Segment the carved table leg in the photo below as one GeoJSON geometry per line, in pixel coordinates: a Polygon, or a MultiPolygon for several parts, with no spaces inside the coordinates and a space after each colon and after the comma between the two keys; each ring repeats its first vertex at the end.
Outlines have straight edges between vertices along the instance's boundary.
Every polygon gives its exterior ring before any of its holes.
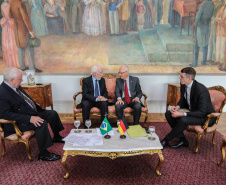
{"type": "Polygon", "coordinates": [[[62,159],[62,164],[66,171],[66,175],[64,177],[65,179],[68,178],[69,174],[69,171],[66,163],[66,159],[68,154],[67,151],[65,151],[62,159]]]}
{"type": "Polygon", "coordinates": [[[157,175],[161,176],[161,174],[159,170],[160,167],[164,160],[164,158],[162,154],[162,152],[160,149],[158,152],[159,157],[159,161],[157,165],[156,170],[157,175]]]}

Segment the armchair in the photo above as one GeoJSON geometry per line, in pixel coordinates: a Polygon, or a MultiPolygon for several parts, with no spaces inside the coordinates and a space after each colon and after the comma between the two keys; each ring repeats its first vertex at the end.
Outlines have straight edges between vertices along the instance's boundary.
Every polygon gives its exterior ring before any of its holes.
{"type": "Polygon", "coordinates": [[[30,148],[30,141],[32,137],[33,139],[35,132],[33,130],[27,131],[22,133],[19,129],[15,121],[0,119],[0,132],[1,136],[2,150],[2,155],[4,158],[5,154],[5,141],[7,141],[15,143],[19,143],[20,142],[25,143],[27,149],[28,155],[29,160],[32,161],[31,153],[30,148]],[[8,136],[6,137],[4,137],[4,132],[2,126],[2,124],[10,124],[10,122],[14,126],[16,133],[8,136]]]}
{"type": "MultiPolygon", "coordinates": [[[[102,76],[105,79],[107,91],[108,91],[108,102],[112,102],[115,98],[115,93],[116,79],[120,77],[118,75],[110,74],[106,74],[102,76]]],[[[76,108],[77,102],[76,98],[77,99],[79,95],[82,95],[82,82],[84,78],[81,78],[80,81],[81,91],[77,92],[73,97],[74,101],[74,119],[75,121],[77,117],[82,117],[82,108],[78,109],[76,108]]],[[[142,93],[142,99],[144,103],[145,107],[142,107],[141,114],[141,115],[145,116],[145,118],[144,122],[146,123],[148,116],[148,110],[146,101],[147,97],[148,96],[144,93],[142,93]]],[[[117,118],[116,114],[115,105],[109,105],[108,108],[108,118],[117,118]]],[[[101,110],[96,107],[92,107],[90,111],[90,115],[96,116],[100,117],[101,116],[100,111],[101,110]]],[[[126,117],[129,116],[133,115],[133,109],[129,107],[128,107],[124,109],[124,114],[126,117]]]]}
{"type": "Polygon", "coordinates": [[[204,135],[213,134],[212,141],[214,146],[215,144],[215,140],[217,125],[223,110],[224,106],[226,102],[226,90],[221,86],[215,86],[208,88],[210,95],[212,104],[215,111],[215,113],[212,113],[208,115],[207,114],[207,118],[205,124],[202,126],[189,125],[186,130],[189,132],[193,132],[196,136],[196,146],[195,151],[197,154],[201,136],[204,135]],[[216,121],[214,125],[210,127],[208,127],[209,122],[211,117],[216,117],[216,121]]]}

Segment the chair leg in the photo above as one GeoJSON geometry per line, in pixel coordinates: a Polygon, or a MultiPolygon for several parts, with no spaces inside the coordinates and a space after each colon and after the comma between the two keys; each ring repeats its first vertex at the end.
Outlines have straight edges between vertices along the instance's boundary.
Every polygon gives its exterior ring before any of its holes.
{"type": "Polygon", "coordinates": [[[197,135],[196,136],[196,144],[195,153],[199,152],[198,151],[198,149],[200,141],[201,135],[199,134],[197,135]]]}
{"type": "Polygon", "coordinates": [[[148,118],[148,114],[146,114],[145,117],[144,123],[144,127],[147,127],[146,123],[148,118]]]}
{"type": "Polygon", "coordinates": [[[220,160],[217,165],[218,165],[219,168],[224,161],[225,159],[225,147],[222,142],[221,146],[222,156],[221,162],[220,160]]]}
{"type": "Polygon", "coordinates": [[[213,144],[214,147],[215,143],[216,131],[214,131],[212,140],[213,144]]]}
{"type": "Polygon", "coordinates": [[[26,148],[28,153],[28,157],[31,162],[32,160],[30,148],[30,141],[29,140],[25,142],[26,148]]]}
{"type": "Polygon", "coordinates": [[[5,141],[2,137],[1,139],[2,147],[2,155],[4,158],[5,154],[5,141]]]}

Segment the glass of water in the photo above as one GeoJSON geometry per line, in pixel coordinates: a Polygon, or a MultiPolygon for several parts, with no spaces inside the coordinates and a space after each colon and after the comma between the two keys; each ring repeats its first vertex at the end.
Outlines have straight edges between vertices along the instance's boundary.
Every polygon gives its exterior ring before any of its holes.
{"type": "Polygon", "coordinates": [[[80,127],[80,120],[76,120],[75,119],[74,124],[77,129],[77,130],[73,131],[76,133],[80,133],[81,131],[82,130],[78,130],[79,125],[80,127]]]}
{"type": "Polygon", "coordinates": [[[155,133],[155,127],[153,126],[149,126],[150,135],[151,136],[147,138],[150,140],[156,140],[154,139],[156,138],[151,135],[155,133]]]}
{"type": "Polygon", "coordinates": [[[91,120],[87,120],[86,119],[85,124],[88,128],[88,130],[84,131],[87,133],[91,133],[92,131],[93,130],[89,130],[90,125],[91,127],[91,120]]]}
{"type": "MultiPolygon", "coordinates": [[[[117,120],[117,126],[120,124],[121,120],[117,120]]],[[[119,132],[119,130],[116,131],[119,132]]]]}

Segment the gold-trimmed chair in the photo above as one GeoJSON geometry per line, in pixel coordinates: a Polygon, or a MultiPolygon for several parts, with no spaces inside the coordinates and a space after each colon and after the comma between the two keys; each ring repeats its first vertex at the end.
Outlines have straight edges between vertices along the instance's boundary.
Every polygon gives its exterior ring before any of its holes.
{"type": "Polygon", "coordinates": [[[222,157],[221,161],[219,161],[217,165],[218,165],[219,168],[224,161],[225,159],[225,152],[226,140],[226,136],[223,136],[221,146],[222,157]]]}
{"type": "MultiPolygon", "coordinates": [[[[106,74],[102,76],[105,79],[107,91],[108,91],[108,101],[110,102],[114,100],[115,98],[115,93],[116,79],[120,77],[118,75],[110,74],[106,74]]],[[[80,79],[80,81],[81,91],[78,92],[74,94],[73,98],[74,100],[74,110],[73,108],[74,116],[74,120],[78,119],[76,118],[78,117],[82,117],[82,108],[78,109],[76,107],[77,103],[76,98],[77,100],[78,96],[82,94],[82,82],[84,78],[84,77],[80,79]]],[[[144,122],[146,123],[148,116],[148,110],[146,101],[147,97],[147,95],[146,94],[142,92],[142,100],[145,107],[142,107],[141,114],[142,115],[145,117],[144,122]]],[[[117,118],[116,114],[115,105],[109,105],[108,108],[108,118],[117,118]]],[[[99,117],[101,116],[100,111],[101,110],[96,107],[92,107],[90,111],[90,115],[99,117]]],[[[125,110],[124,108],[124,113],[125,117],[129,116],[133,116],[133,109],[129,107],[128,106],[125,110]]]]}
{"type": "Polygon", "coordinates": [[[19,129],[16,123],[16,121],[0,119],[0,132],[1,136],[2,150],[2,155],[4,158],[5,154],[5,150],[6,152],[5,145],[5,141],[14,142],[12,143],[17,143],[21,142],[25,144],[27,149],[28,155],[29,160],[32,161],[31,153],[30,148],[30,141],[32,137],[33,139],[35,132],[33,130],[27,131],[22,133],[19,129]],[[16,133],[8,136],[6,137],[4,137],[4,132],[2,126],[2,124],[11,124],[9,123],[13,124],[14,128],[16,133]]]}
{"type": "Polygon", "coordinates": [[[226,90],[221,86],[214,86],[209,88],[208,88],[210,95],[212,104],[215,111],[215,113],[208,114],[207,117],[205,124],[202,126],[189,125],[186,130],[189,132],[193,132],[196,136],[196,144],[195,151],[197,154],[201,136],[204,135],[213,134],[212,141],[214,146],[215,144],[215,140],[217,125],[221,115],[226,102],[226,90]],[[216,117],[216,121],[214,125],[210,127],[208,127],[209,122],[211,117],[216,117]]]}

